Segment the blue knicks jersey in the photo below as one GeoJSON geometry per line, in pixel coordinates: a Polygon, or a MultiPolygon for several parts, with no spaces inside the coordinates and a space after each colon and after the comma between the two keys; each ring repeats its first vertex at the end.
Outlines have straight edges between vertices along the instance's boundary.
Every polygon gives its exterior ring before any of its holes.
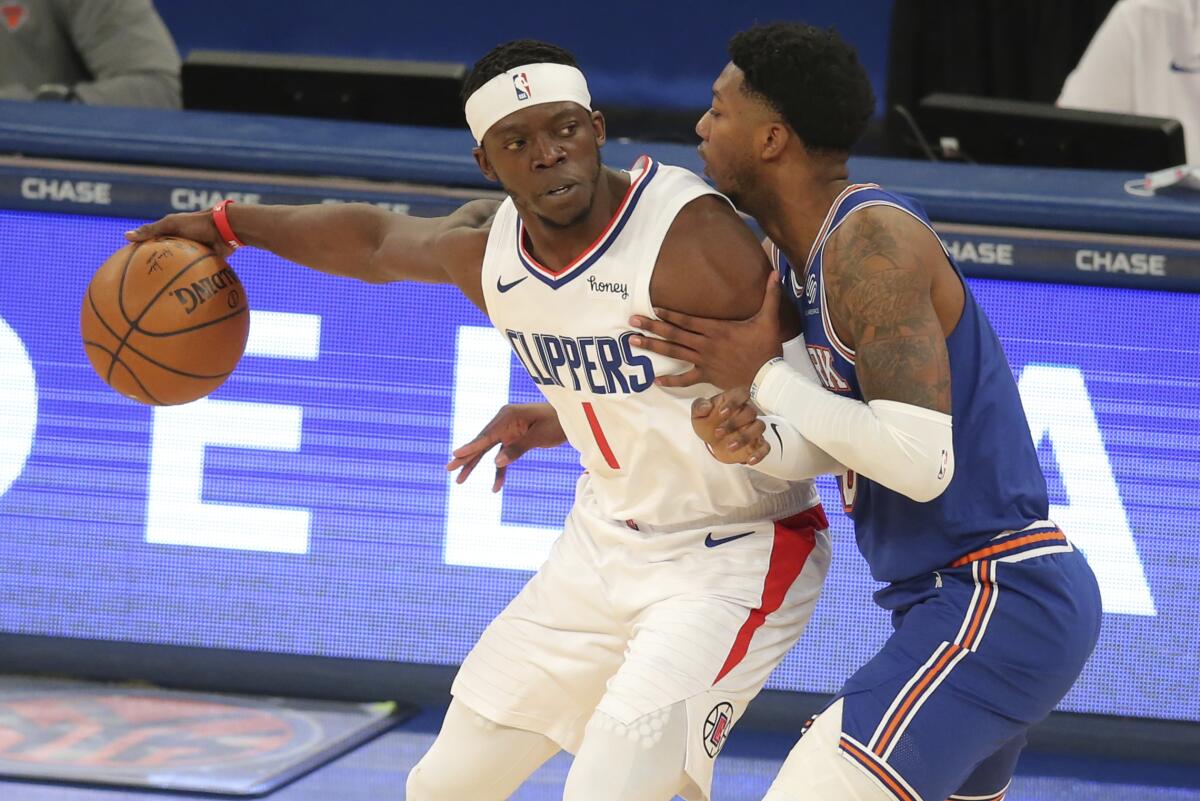
{"type": "MultiPolygon", "coordinates": [[[[952,482],[938,498],[921,504],[853,472],[839,478],[847,513],[854,519],[857,542],[877,581],[897,582],[946,567],[958,558],[983,546],[1003,531],[1018,530],[1048,517],[1047,489],[1012,372],[995,333],[964,282],[964,308],[959,322],[946,340],[951,370],[953,441],[956,466],[952,482]]],[[[870,184],[849,186],[834,203],[814,243],[807,266],[797,271],[780,252],[775,258],[788,294],[800,312],[807,351],[826,389],[862,401],[853,350],[839,340],[828,317],[822,274],[823,250],[828,237],[857,209],[881,204],[907,212],[929,227],[929,220],[916,202],[870,184]]],[[[946,257],[961,280],[963,275],[948,253],[946,257]]]]}

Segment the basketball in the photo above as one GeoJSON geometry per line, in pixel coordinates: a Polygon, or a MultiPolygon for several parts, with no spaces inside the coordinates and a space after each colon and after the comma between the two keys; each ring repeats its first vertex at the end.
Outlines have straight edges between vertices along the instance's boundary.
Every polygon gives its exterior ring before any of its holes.
{"type": "Polygon", "coordinates": [[[96,373],[114,390],[138,402],[151,405],[176,405],[196,400],[216,390],[233,371],[245,349],[249,328],[249,309],[242,284],[228,264],[208,247],[187,239],[165,237],[126,245],[104,261],[91,280],[81,308],[81,333],[85,352],[96,373]]]}

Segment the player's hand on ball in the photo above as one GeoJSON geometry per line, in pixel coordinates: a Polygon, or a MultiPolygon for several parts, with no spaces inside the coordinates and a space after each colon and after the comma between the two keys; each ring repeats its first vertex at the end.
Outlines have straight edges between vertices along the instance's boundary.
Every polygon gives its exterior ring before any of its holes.
{"type": "Polygon", "coordinates": [[[223,258],[228,257],[233,251],[220,235],[212,218],[211,209],[193,212],[170,214],[154,222],[146,224],[125,233],[125,238],[131,242],[140,242],[159,237],[177,237],[191,240],[206,245],[223,258]]]}
{"type": "Polygon", "coordinates": [[[460,484],[466,480],[484,455],[498,444],[502,446],[495,459],[496,470],[492,491],[497,493],[504,484],[506,468],[530,449],[555,447],[567,440],[553,407],[546,403],[526,404],[509,404],[503,407],[474,439],[452,451],[453,459],[445,466],[449,472],[462,468],[455,480],[460,484]]]}
{"type": "Polygon", "coordinates": [[[244,285],[225,260],[200,243],[178,237],[166,237],[126,244],[105,260],[92,277],[81,303],[80,331],[84,352],[99,377],[116,391],[145,405],[175,405],[194,401],[216,391],[234,370],[246,348],[251,317],[244,285]]]}
{"type": "Polygon", "coordinates": [[[726,464],[756,464],[766,456],[770,448],[763,436],[766,427],[758,417],[758,410],[750,399],[748,388],[738,387],[707,398],[696,399],[692,405],[692,427],[699,438],[704,441],[713,457],[726,464]]]}

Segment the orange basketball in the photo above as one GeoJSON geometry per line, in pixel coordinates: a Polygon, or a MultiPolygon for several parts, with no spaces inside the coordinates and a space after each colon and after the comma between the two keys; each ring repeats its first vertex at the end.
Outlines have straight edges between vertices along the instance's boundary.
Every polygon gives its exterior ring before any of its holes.
{"type": "Polygon", "coordinates": [[[98,375],[115,390],[141,404],[172,405],[189,402],[210,394],[230,375],[245,350],[249,327],[249,310],[242,283],[226,262],[207,247],[187,239],[164,237],[122,247],[103,263],[91,280],[81,308],[81,334],[87,356],[98,375]]]}

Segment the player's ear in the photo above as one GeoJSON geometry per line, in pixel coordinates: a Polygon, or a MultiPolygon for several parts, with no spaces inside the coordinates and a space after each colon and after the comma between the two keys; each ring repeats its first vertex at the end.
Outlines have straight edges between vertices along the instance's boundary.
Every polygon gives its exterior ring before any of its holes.
{"type": "Polygon", "coordinates": [[[498,182],[499,180],[482,146],[481,145],[473,148],[472,154],[481,172],[489,181],[498,182]]]}
{"type": "Polygon", "coordinates": [[[773,121],[761,126],[759,133],[759,145],[760,157],[766,161],[774,160],[783,154],[792,134],[786,125],[778,121],[773,121]]]}
{"type": "Polygon", "coordinates": [[[606,142],[606,122],[602,112],[595,110],[590,114],[591,123],[596,136],[597,146],[603,146],[606,142]]]}

